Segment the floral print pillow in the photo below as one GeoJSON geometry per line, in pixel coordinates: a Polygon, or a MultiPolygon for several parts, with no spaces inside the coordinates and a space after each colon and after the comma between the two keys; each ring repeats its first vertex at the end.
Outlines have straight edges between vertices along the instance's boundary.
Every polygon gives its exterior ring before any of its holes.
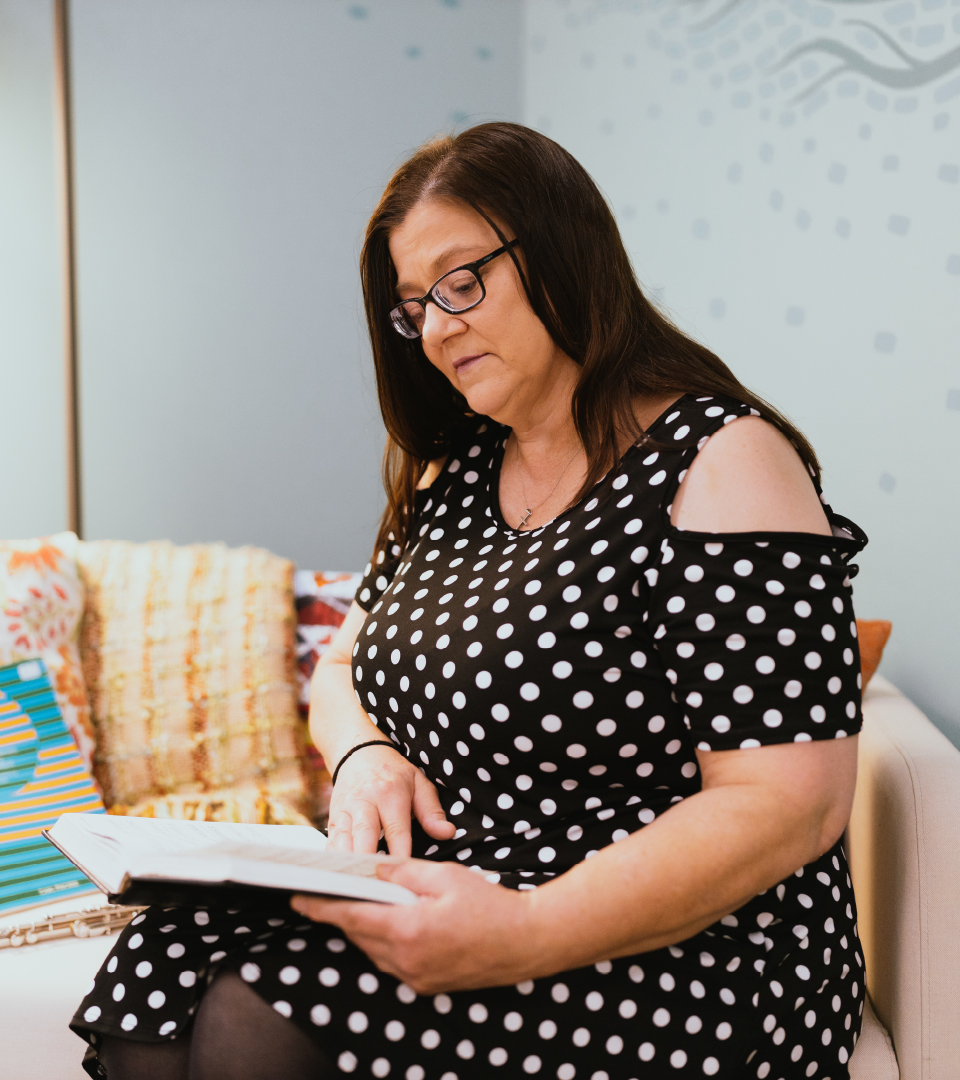
{"type": "Polygon", "coordinates": [[[92,772],[95,739],[78,650],[79,627],[84,608],[84,590],[78,572],[76,534],[65,532],[53,536],[21,541],[0,541],[0,667],[30,659],[42,658],[46,664],[63,718],[76,741],[85,765],[92,772]]]}
{"type": "MultiPolygon", "coordinates": [[[[317,572],[299,569],[294,576],[294,590],[297,613],[297,630],[296,645],[297,655],[298,703],[301,717],[306,721],[309,713],[310,680],[316,663],[327,649],[346,617],[363,574],[352,572],[317,572]]],[[[308,760],[313,768],[317,791],[316,800],[318,820],[324,820],[327,815],[332,788],[330,775],[322,756],[311,740],[309,733],[305,726],[305,747],[308,760]]]]}

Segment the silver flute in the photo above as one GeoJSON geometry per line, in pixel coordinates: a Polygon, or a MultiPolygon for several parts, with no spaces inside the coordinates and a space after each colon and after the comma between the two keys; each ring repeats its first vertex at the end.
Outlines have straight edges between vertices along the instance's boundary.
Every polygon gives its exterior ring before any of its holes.
{"type": "Polygon", "coordinates": [[[70,937],[83,938],[107,936],[125,927],[144,908],[120,905],[107,905],[93,909],[87,909],[50,916],[44,919],[13,925],[0,926],[0,949],[15,948],[51,940],[70,937]]]}

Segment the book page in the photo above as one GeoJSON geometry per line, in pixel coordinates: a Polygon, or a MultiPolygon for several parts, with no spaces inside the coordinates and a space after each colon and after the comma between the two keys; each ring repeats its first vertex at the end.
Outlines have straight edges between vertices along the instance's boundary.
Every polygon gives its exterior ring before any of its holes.
{"type": "Polygon", "coordinates": [[[266,887],[299,892],[400,904],[416,904],[419,899],[416,894],[402,886],[369,876],[330,870],[322,865],[326,855],[314,856],[297,849],[286,852],[294,861],[278,858],[248,858],[249,850],[239,847],[232,850],[205,849],[176,854],[157,853],[131,865],[129,869],[130,877],[137,880],[201,882],[215,884],[228,883],[266,887]]]}
{"type": "Polygon", "coordinates": [[[288,850],[322,852],[326,845],[325,835],[307,826],[257,825],[211,822],[171,821],[142,818],[115,817],[107,815],[63,814],[49,832],[59,848],[102,888],[109,892],[118,892],[125,874],[133,863],[142,864],[150,854],[178,855],[220,843],[235,845],[253,844],[257,848],[276,848],[279,844],[288,850]]]}
{"type": "Polygon", "coordinates": [[[197,857],[209,857],[225,855],[259,862],[303,866],[377,879],[377,866],[383,863],[396,863],[405,861],[399,857],[376,853],[360,853],[337,850],[312,850],[295,847],[265,845],[258,843],[219,843],[208,848],[198,849],[190,854],[197,857]]]}

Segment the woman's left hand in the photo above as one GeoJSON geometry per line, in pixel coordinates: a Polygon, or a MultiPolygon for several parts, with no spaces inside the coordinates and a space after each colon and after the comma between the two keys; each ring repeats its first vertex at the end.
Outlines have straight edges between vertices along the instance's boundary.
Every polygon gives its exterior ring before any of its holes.
{"type": "Polygon", "coordinates": [[[532,917],[532,891],[518,892],[486,881],[482,876],[456,864],[410,860],[396,864],[385,864],[379,868],[379,877],[402,885],[421,896],[420,904],[410,906],[324,899],[300,895],[291,899],[293,909],[313,920],[335,925],[383,971],[393,975],[421,994],[513,984],[530,977],[543,963],[543,948],[532,917]]]}

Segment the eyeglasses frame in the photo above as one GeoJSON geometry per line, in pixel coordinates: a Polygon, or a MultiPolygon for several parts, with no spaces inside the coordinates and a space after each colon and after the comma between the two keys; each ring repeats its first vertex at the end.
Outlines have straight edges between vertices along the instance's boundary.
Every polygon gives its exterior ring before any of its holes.
{"type": "Polygon", "coordinates": [[[419,303],[425,312],[427,303],[431,302],[448,314],[461,314],[473,309],[485,300],[486,292],[484,282],[478,271],[500,255],[509,251],[519,243],[519,238],[515,238],[478,260],[454,268],[444,274],[435,282],[424,296],[406,298],[389,309],[391,324],[398,334],[408,340],[417,340],[422,337],[422,332],[415,338],[411,338],[399,331],[392,314],[406,304],[412,302],[419,303]],[[464,308],[452,309],[439,298],[433,295],[434,291],[445,278],[463,270],[469,270],[476,277],[481,289],[481,298],[464,308]]]}

